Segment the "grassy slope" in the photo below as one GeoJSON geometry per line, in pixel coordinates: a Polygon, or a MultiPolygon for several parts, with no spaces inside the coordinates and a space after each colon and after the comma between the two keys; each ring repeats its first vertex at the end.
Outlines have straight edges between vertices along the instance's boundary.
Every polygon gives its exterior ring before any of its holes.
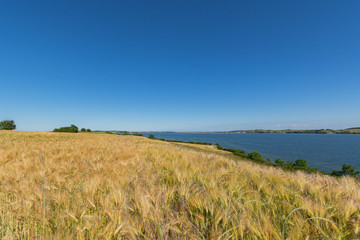
{"type": "Polygon", "coordinates": [[[360,129],[349,129],[350,132],[355,133],[359,133],[360,135],[360,129]]]}
{"type": "Polygon", "coordinates": [[[327,239],[353,239],[360,238],[360,192],[359,182],[351,178],[338,179],[327,176],[306,174],[301,172],[285,172],[280,169],[259,165],[246,161],[233,162],[234,156],[217,150],[210,146],[203,146],[156,141],[140,137],[99,134],[78,134],[0,131],[0,238],[8,239],[41,237],[45,234],[52,239],[121,239],[230,239],[314,239],[320,237],[327,239]],[[45,157],[46,173],[46,221],[43,229],[43,171],[39,156],[40,150],[45,157]]]}

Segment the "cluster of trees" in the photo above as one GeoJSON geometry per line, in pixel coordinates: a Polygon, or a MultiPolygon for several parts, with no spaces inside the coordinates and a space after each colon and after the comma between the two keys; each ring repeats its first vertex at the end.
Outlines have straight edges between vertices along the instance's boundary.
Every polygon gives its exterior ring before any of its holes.
{"type": "MultiPolygon", "coordinates": [[[[218,143],[214,145],[218,148],[217,149],[231,152],[235,155],[245,158],[249,159],[256,162],[265,164],[280,167],[289,170],[302,170],[310,173],[319,172],[324,174],[328,174],[320,171],[316,168],[312,168],[307,165],[307,161],[303,159],[299,159],[294,162],[288,161],[284,161],[279,158],[275,159],[273,163],[270,158],[265,160],[264,159],[261,154],[257,152],[252,152],[246,155],[245,151],[237,149],[232,149],[220,147],[222,146],[218,143]]],[[[355,170],[355,168],[350,165],[344,164],[341,171],[333,170],[331,174],[333,176],[346,176],[344,175],[353,176],[357,176],[360,172],[355,170]]]]}
{"type": "Polygon", "coordinates": [[[319,172],[320,171],[316,168],[312,168],[307,165],[307,161],[303,159],[299,159],[294,162],[294,163],[290,161],[284,161],[279,158],[278,158],[274,160],[274,163],[272,163],[270,159],[268,159],[268,163],[273,165],[288,169],[301,170],[312,173],[317,172],[319,172]]]}
{"type": "Polygon", "coordinates": [[[56,128],[52,131],[55,132],[64,132],[73,133],[77,133],[78,131],[78,127],[74,125],[69,126],[71,127],[64,127],[56,128]]]}
{"type": "MultiPolygon", "coordinates": [[[[76,125],[72,125],[68,127],[64,127],[56,128],[52,131],[54,132],[61,132],[74,133],[78,133],[79,131],[79,129],[76,125]]],[[[91,130],[89,129],[82,128],[80,131],[83,132],[91,132],[91,130]]]]}
{"type": "Polygon", "coordinates": [[[0,123],[0,130],[12,130],[16,129],[16,126],[14,121],[12,120],[5,120],[1,122],[0,123]]]}
{"type": "Polygon", "coordinates": [[[91,129],[87,129],[83,128],[82,127],[81,132],[92,132],[91,129]]]}
{"type": "Polygon", "coordinates": [[[341,171],[335,170],[333,170],[331,175],[336,176],[342,176],[346,175],[353,176],[357,176],[360,172],[360,171],[356,171],[355,168],[350,165],[344,164],[341,171]]]}

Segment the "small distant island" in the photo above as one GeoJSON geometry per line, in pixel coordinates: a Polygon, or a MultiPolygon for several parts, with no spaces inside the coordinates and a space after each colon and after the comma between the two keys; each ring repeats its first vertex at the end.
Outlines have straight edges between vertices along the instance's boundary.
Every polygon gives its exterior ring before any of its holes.
{"type": "Polygon", "coordinates": [[[287,129],[281,130],[266,130],[262,129],[250,130],[238,130],[228,131],[228,133],[270,133],[289,134],[360,134],[360,127],[352,127],[354,128],[340,129],[336,130],[328,129],[322,129],[302,130],[287,129]]]}

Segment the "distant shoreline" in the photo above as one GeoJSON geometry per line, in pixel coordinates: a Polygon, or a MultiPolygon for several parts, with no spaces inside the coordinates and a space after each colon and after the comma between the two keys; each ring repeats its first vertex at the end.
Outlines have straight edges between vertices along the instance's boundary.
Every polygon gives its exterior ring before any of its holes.
{"type": "Polygon", "coordinates": [[[317,129],[297,130],[293,129],[273,130],[258,129],[250,130],[242,130],[220,131],[189,131],[185,132],[167,131],[127,131],[111,130],[109,131],[97,130],[94,132],[110,132],[119,134],[130,133],[130,134],[135,133],[258,133],[265,134],[263,133],[282,134],[360,134],[360,126],[355,128],[339,129],[335,130],[329,129],[317,129]]]}
{"type": "Polygon", "coordinates": [[[265,130],[261,129],[251,130],[239,130],[227,131],[230,133],[269,133],[288,134],[360,134],[360,128],[349,128],[345,129],[340,129],[336,130],[328,129],[321,129],[301,130],[288,129],[280,130],[265,130]]]}

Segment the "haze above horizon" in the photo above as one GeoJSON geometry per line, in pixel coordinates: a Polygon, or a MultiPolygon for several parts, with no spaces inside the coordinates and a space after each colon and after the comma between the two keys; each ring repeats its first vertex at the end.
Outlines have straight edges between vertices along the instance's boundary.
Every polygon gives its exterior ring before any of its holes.
{"type": "Polygon", "coordinates": [[[51,130],[58,127],[74,124],[82,128],[139,131],[226,131],[240,129],[340,129],[360,126],[360,24],[360,1],[262,1],[252,2],[228,1],[100,1],[3,1],[0,10],[0,120],[14,119],[18,130],[51,130]]]}

